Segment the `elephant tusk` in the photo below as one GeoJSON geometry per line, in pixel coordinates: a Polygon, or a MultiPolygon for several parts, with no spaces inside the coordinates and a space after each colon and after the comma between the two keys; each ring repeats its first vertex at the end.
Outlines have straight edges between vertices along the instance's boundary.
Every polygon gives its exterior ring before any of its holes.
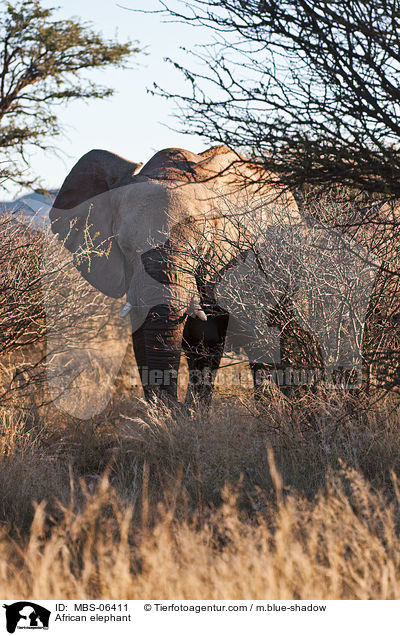
{"type": "Polygon", "coordinates": [[[124,307],[120,313],[120,317],[124,317],[128,315],[128,314],[131,310],[132,309],[132,305],[128,302],[127,302],[124,307]]]}
{"type": "Polygon", "coordinates": [[[207,317],[205,313],[201,308],[199,301],[197,298],[192,298],[187,311],[187,315],[188,315],[193,318],[197,318],[203,321],[207,321],[207,317]]]}
{"type": "Polygon", "coordinates": [[[207,317],[204,311],[196,309],[193,313],[192,315],[197,318],[198,318],[203,321],[207,321],[207,317]]]}

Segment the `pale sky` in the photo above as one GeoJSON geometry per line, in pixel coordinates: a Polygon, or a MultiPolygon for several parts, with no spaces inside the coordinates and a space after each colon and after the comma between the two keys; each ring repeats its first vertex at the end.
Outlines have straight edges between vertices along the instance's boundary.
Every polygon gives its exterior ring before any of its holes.
{"type": "MultiPolygon", "coordinates": [[[[166,127],[178,125],[173,116],[173,103],[147,94],[146,89],[156,82],[174,91],[178,91],[184,87],[183,78],[162,58],[170,57],[184,63],[188,61],[186,55],[178,48],[209,41],[211,35],[204,29],[191,27],[187,25],[167,22],[161,16],[131,12],[117,5],[122,5],[135,9],[153,9],[159,6],[156,0],[57,0],[41,0],[44,7],[60,6],[54,17],[78,17],[93,24],[93,28],[108,37],[117,35],[119,42],[129,38],[137,40],[142,48],[146,48],[148,55],[137,55],[132,58],[134,68],[126,70],[108,70],[91,72],[89,78],[116,89],[114,97],[104,100],[92,100],[85,104],[78,101],[72,102],[66,107],[57,107],[56,112],[65,129],[65,135],[54,139],[54,145],[63,152],[57,157],[51,152],[35,151],[31,164],[33,173],[41,177],[42,185],[50,189],[59,187],[67,174],[79,157],[93,148],[102,148],[116,153],[130,160],[146,162],[156,151],[166,147],[176,146],[199,152],[207,147],[206,141],[194,136],[178,134],[166,127]]],[[[22,193],[14,188],[8,192],[0,191],[0,200],[11,199],[22,193]]],[[[171,0],[176,7],[179,0],[171,0]]]]}

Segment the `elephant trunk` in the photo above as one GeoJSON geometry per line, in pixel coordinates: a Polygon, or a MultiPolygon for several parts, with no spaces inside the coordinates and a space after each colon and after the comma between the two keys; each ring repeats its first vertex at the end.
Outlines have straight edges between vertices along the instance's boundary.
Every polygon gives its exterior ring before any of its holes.
{"type": "Polygon", "coordinates": [[[164,246],[148,252],[142,256],[143,269],[139,279],[134,277],[127,297],[128,301],[123,311],[130,312],[132,325],[134,350],[146,399],[150,399],[155,395],[177,400],[178,373],[182,347],[182,341],[184,325],[187,315],[196,312],[202,320],[207,319],[201,308],[193,268],[187,261],[181,263],[173,251],[164,246]],[[135,308],[141,304],[141,309],[135,313],[135,308]],[[128,306],[132,305],[132,312],[128,306]]]}
{"type": "Polygon", "coordinates": [[[177,316],[168,305],[159,305],[150,311],[143,325],[133,333],[133,345],[145,396],[149,401],[156,395],[173,401],[177,400],[178,373],[180,361],[184,323],[184,316],[177,316]]]}

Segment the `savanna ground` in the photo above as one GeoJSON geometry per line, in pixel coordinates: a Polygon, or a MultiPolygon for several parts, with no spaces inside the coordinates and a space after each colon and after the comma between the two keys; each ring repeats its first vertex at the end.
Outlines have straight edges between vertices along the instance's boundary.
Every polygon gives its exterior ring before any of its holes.
{"type": "Polygon", "coordinates": [[[0,597],[4,598],[265,599],[394,599],[400,597],[400,494],[396,475],[400,472],[399,416],[386,401],[367,411],[361,403],[344,405],[344,398],[334,394],[311,397],[294,404],[275,394],[256,407],[248,390],[225,387],[216,394],[211,409],[173,412],[161,405],[149,407],[132,386],[129,353],[105,413],[86,421],[75,420],[50,406],[27,414],[9,407],[2,415],[0,490],[1,539],[0,597]]]}
{"type": "MultiPolygon", "coordinates": [[[[400,599],[400,418],[398,409],[390,396],[375,403],[329,390],[288,400],[275,390],[256,404],[248,383],[237,384],[230,366],[219,371],[217,391],[210,409],[180,407],[172,412],[166,405],[145,403],[137,386],[132,348],[128,349],[108,404],[101,414],[85,420],[72,417],[46,400],[46,389],[32,381],[2,399],[0,449],[0,599],[96,599],[400,599]]],[[[2,306],[2,333],[12,334],[15,324],[2,306]]],[[[28,258],[25,270],[23,261],[16,280],[22,285],[31,266],[28,258]]],[[[96,396],[98,385],[93,378],[89,393],[96,396]]],[[[2,281],[4,290],[11,271],[8,267],[2,281]]],[[[180,390],[182,399],[186,377],[182,372],[180,390]]],[[[8,292],[6,310],[14,302],[8,292]]]]}

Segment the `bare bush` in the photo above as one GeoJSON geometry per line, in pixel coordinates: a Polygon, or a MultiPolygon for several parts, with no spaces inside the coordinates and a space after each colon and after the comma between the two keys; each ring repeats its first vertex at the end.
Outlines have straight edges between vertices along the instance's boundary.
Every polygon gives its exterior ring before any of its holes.
{"type": "Polygon", "coordinates": [[[194,274],[200,282],[201,304],[212,316],[225,313],[230,315],[226,343],[226,349],[245,353],[262,381],[269,379],[281,385],[311,385],[322,379],[326,385],[354,389],[362,387],[386,391],[398,388],[400,361],[398,318],[400,312],[399,273],[399,233],[398,208],[385,202],[373,201],[366,205],[350,199],[347,190],[337,190],[315,197],[311,192],[303,203],[302,220],[290,220],[281,199],[272,206],[254,198],[238,208],[225,201],[219,212],[224,221],[217,226],[204,228],[194,241],[181,243],[184,263],[196,263],[194,274]]]}
{"type": "Polygon", "coordinates": [[[61,408],[66,395],[69,402],[72,390],[74,401],[94,399],[92,385],[85,395],[83,376],[96,366],[96,356],[103,345],[106,349],[101,355],[98,383],[108,382],[107,376],[109,372],[116,374],[124,354],[116,343],[127,344],[119,331],[127,325],[119,323],[119,329],[113,320],[114,315],[118,315],[118,306],[90,286],[75,269],[70,255],[59,244],[49,230],[40,232],[33,227],[19,222],[11,215],[2,215],[0,222],[0,237],[2,248],[0,259],[0,282],[1,286],[0,315],[0,348],[3,389],[0,396],[2,402],[29,396],[27,407],[32,408],[32,399],[37,405],[50,400],[59,400],[61,408]],[[113,368],[111,349],[114,345],[118,360],[113,368]],[[76,393],[81,385],[80,398],[76,393]]]}

